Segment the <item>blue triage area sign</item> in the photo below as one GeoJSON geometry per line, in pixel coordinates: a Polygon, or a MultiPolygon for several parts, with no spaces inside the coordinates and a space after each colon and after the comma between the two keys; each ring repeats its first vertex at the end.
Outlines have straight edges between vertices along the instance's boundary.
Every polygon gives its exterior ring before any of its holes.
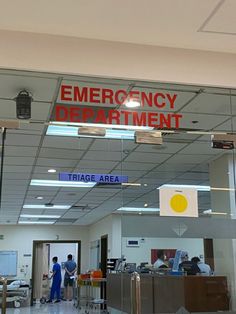
{"type": "Polygon", "coordinates": [[[63,181],[82,182],[90,182],[110,184],[116,184],[127,183],[128,181],[128,176],[124,176],[107,174],[98,174],[78,173],[72,173],[62,172],[64,173],[59,173],[59,181],[63,181]]]}

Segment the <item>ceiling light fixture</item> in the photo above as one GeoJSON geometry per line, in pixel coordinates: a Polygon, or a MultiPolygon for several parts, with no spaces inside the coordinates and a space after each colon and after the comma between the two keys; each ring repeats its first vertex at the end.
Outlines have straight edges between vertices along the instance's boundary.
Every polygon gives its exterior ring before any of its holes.
{"type": "Polygon", "coordinates": [[[134,99],[130,98],[125,104],[126,107],[129,108],[136,108],[141,106],[141,104],[139,100],[138,99],[134,99]]]}
{"type": "Polygon", "coordinates": [[[211,190],[214,191],[214,190],[217,191],[233,191],[234,193],[235,189],[233,188],[224,188],[218,187],[220,188],[216,187],[211,187],[211,190]]]}
{"type": "Polygon", "coordinates": [[[158,208],[144,208],[128,207],[120,207],[122,208],[118,208],[117,211],[133,212],[158,212],[161,210],[158,208]]]}
{"type": "MultiPolygon", "coordinates": [[[[122,124],[117,125],[113,124],[109,124],[87,123],[83,123],[67,122],[63,122],[51,121],[50,123],[49,121],[49,126],[53,126],[78,127],[97,127],[109,129],[132,130],[151,130],[155,129],[153,127],[143,126],[125,125],[120,125],[122,124]]],[[[172,131],[170,132],[175,132],[173,131],[172,131]]]]}
{"type": "Polygon", "coordinates": [[[18,221],[18,224],[53,224],[57,221],[56,220],[52,221],[27,221],[22,220],[18,221]]]}
{"type": "MultiPolygon", "coordinates": [[[[49,125],[47,131],[46,135],[57,136],[83,137],[92,138],[101,138],[101,135],[93,133],[93,135],[91,131],[90,136],[86,130],[86,136],[82,131],[82,135],[80,132],[80,128],[76,127],[68,126],[61,126],[49,125]]],[[[109,139],[120,139],[133,140],[135,131],[134,130],[130,130],[110,129],[106,129],[105,135],[102,137],[109,139]]]]}
{"type": "Polygon", "coordinates": [[[44,180],[32,179],[30,183],[31,186],[41,186],[58,187],[77,187],[90,188],[95,186],[97,184],[94,182],[73,182],[67,181],[49,180],[44,180]]]}
{"type": "Polygon", "coordinates": [[[48,173],[56,173],[58,171],[55,169],[48,169],[48,173]]]}
{"type": "Polygon", "coordinates": [[[218,215],[227,215],[227,213],[223,212],[213,212],[212,209],[207,209],[209,210],[205,210],[204,209],[203,214],[218,215]]]}
{"type": "Polygon", "coordinates": [[[39,200],[42,200],[43,198],[43,196],[36,196],[35,198],[39,200]]]}
{"type": "Polygon", "coordinates": [[[133,183],[129,182],[131,183],[128,182],[120,184],[123,186],[141,186],[141,183],[133,183]]]}
{"type": "Polygon", "coordinates": [[[50,206],[46,204],[44,205],[31,204],[27,204],[22,206],[24,207],[22,208],[27,209],[62,209],[67,210],[71,208],[71,205],[53,205],[55,204],[50,205],[50,206]]]}
{"type": "Polygon", "coordinates": [[[25,214],[21,214],[20,217],[23,218],[45,218],[45,219],[49,218],[53,218],[57,219],[61,217],[60,215],[33,215],[25,214]]]}
{"type": "Polygon", "coordinates": [[[148,207],[148,204],[146,203],[145,202],[144,207],[148,207]]]}
{"type": "Polygon", "coordinates": [[[165,184],[160,186],[156,189],[167,188],[172,188],[181,189],[188,188],[197,189],[199,191],[210,191],[211,189],[211,187],[210,186],[196,185],[184,185],[178,184],[180,185],[176,184],[165,184]]]}
{"type": "Polygon", "coordinates": [[[224,132],[219,132],[221,131],[217,132],[201,131],[195,130],[197,131],[193,131],[194,130],[190,131],[186,131],[187,134],[191,134],[202,135],[208,135],[217,134],[222,135],[220,134],[225,135],[228,133],[224,132]]]}
{"type": "MultiPolygon", "coordinates": [[[[88,133],[85,129],[81,131],[81,128],[88,127],[93,128],[97,128],[104,129],[100,133],[105,131],[105,135],[102,134],[105,138],[112,139],[127,139],[133,140],[135,135],[134,135],[136,130],[144,130],[149,131],[154,129],[151,127],[142,126],[124,125],[101,124],[89,123],[81,123],[59,122],[55,122],[51,121],[47,129],[46,135],[57,136],[62,136],[79,137],[84,137],[101,138],[101,134],[88,134],[88,133]]],[[[95,133],[99,131],[97,130],[95,133]]]]}

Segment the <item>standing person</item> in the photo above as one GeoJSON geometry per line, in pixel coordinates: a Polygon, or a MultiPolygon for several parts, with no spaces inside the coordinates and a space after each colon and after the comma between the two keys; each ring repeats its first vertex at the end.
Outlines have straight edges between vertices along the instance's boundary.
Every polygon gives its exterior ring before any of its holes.
{"type": "Polygon", "coordinates": [[[61,283],[62,279],[61,274],[61,267],[59,263],[58,262],[58,256],[57,258],[56,256],[52,258],[53,265],[52,274],[53,275],[49,278],[52,279],[52,283],[50,295],[50,299],[46,301],[48,302],[46,303],[51,303],[54,298],[55,292],[57,298],[55,302],[55,303],[60,302],[61,298],[61,283]]]}
{"type": "Polygon", "coordinates": [[[73,261],[72,256],[70,253],[67,257],[67,261],[65,264],[65,272],[64,281],[65,293],[64,300],[67,300],[72,301],[73,291],[73,286],[74,278],[73,278],[76,271],[76,263],[73,261]]]}

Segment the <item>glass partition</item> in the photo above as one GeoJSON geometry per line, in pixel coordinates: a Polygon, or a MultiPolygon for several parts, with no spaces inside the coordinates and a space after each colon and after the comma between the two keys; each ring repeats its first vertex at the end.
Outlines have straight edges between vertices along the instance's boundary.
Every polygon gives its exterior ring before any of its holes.
{"type": "Polygon", "coordinates": [[[92,296],[112,313],[130,313],[132,304],[130,288],[131,274],[137,272],[140,276],[142,313],[175,313],[181,310],[196,313],[236,311],[236,296],[235,241],[236,237],[235,176],[235,123],[236,91],[214,87],[181,85],[156,82],[146,82],[38,73],[6,70],[0,72],[2,83],[0,90],[0,113],[3,120],[16,120],[13,90],[8,86],[27,86],[32,93],[33,101],[31,107],[32,115],[30,120],[22,120],[18,128],[7,127],[3,177],[1,223],[22,224],[53,224],[52,228],[62,225],[84,227],[79,271],[79,285],[86,287],[84,278],[93,280],[93,270],[102,269],[103,278],[99,278],[100,282],[90,286],[96,290],[92,296]]]}
{"type": "Polygon", "coordinates": [[[136,147],[123,159],[123,169],[129,169],[129,164],[136,172],[136,176],[130,179],[137,184],[129,187],[124,187],[123,196],[124,209],[121,217],[122,225],[122,254],[125,259],[124,272],[121,276],[123,281],[122,285],[123,311],[129,313],[130,303],[127,299],[128,290],[124,288],[130,278],[130,273],[135,269],[141,276],[141,295],[142,313],[174,313],[181,309],[191,312],[214,312],[223,311],[228,312],[235,309],[235,226],[235,172],[234,143],[233,92],[225,89],[202,87],[170,86],[165,85],[162,91],[163,95],[169,92],[177,95],[175,103],[175,113],[181,116],[179,129],[164,127],[161,131],[163,143],[159,145],[136,143],[136,147]]]}

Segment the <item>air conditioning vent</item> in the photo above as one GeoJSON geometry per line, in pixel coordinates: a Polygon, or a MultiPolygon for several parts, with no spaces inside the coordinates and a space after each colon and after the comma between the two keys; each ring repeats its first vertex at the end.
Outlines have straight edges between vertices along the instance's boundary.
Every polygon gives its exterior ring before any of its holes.
{"type": "Polygon", "coordinates": [[[71,212],[71,210],[76,211],[87,211],[91,210],[89,206],[87,205],[75,205],[71,207],[70,210],[71,212]]]}

